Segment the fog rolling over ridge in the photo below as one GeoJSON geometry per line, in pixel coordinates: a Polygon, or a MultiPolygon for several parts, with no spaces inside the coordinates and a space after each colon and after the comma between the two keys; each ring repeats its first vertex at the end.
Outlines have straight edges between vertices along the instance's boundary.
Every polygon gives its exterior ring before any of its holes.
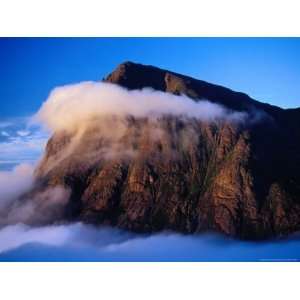
{"type": "Polygon", "coordinates": [[[184,95],[175,95],[147,88],[131,91],[114,84],[103,82],[84,82],[77,84],[64,86],[54,89],[35,117],[35,119],[45,124],[54,131],[63,130],[74,130],[84,126],[91,120],[111,116],[120,117],[151,118],[158,118],[164,116],[172,116],[186,118],[193,118],[204,121],[215,121],[219,120],[238,121],[242,121],[248,115],[244,112],[237,112],[227,109],[221,105],[207,101],[195,101],[184,95]]]}
{"type": "MultiPolygon", "coordinates": [[[[236,112],[225,108],[224,106],[206,101],[196,102],[184,95],[180,96],[153,90],[149,88],[131,91],[110,83],[96,82],[84,82],[54,89],[39,111],[29,122],[50,129],[54,134],[68,139],[68,145],[49,158],[45,157],[47,168],[37,168],[38,176],[42,173],[48,173],[71,155],[75,157],[74,161],[79,161],[83,168],[93,167],[101,159],[108,161],[119,159],[129,160],[140,155],[140,151],[137,147],[140,136],[145,137],[149,143],[159,146],[170,143],[180,145],[180,151],[187,151],[190,146],[199,142],[197,129],[203,123],[219,123],[228,122],[235,124],[249,122],[247,112],[236,112]]],[[[30,193],[36,187],[33,165],[22,164],[10,172],[3,172],[1,181],[2,197],[2,211],[1,224],[21,222],[30,223],[53,221],[58,218],[68,201],[69,194],[69,188],[62,184],[54,187],[50,186],[34,194],[30,193]],[[14,201],[21,196],[22,201],[14,201]],[[18,189],[14,188],[17,182],[18,189]]],[[[160,150],[159,156],[176,159],[181,155],[175,148],[169,147],[169,149],[160,150]]]]}
{"type": "MultiPolygon", "coordinates": [[[[165,149],[161,144],[176,143],[181,149],[186,149],[198,141],[198,128],[201,124],[220,123],[228,122],[235,126],[243,123],[256,121],[255,116],[251,120],[247,112],[238,112],[227,109],[224,106],[207,101],[196,102],[184,95],[173,95],[169,93],[165,93],[148,88],[131,91],[110,83],[96,82],[84,82],[78,84],[65,86],[54,89],[33,120],[45,125],[54,132],[54,140],[59,136],[64,136],[66,144],[62,151],[58,151],[52,156],[46,158],[47,162],[47,172],[70,155],[77,153],[82,163],[87,167],[101,158],[108,160],[116,158],[131,158],[140,154],[139,144],[142,139],[159,147],[166,157],[181,156],[175,148],[165,149]]],[[[154,154],[161,156],[162,152],[154,154]]]]}
{"type": "MultiPolygon", "coordinates": [[[[212,231],[243,239],[263,239],[283,236],[298,231],[300,226],[300,179],[299,110],[286,110],[256,101],[244,94],[168,71],[132,63],[123,63],[102,82],[87,82],[55,88],[34,118],[34,122],[41,123],[53,132],[44,154],[24,188],[16,195],[7,198],[0,214],[2,225],[20,222],[36,225],[58,223],[80,222],[121,228],[135,240],[137,232],[145,234],[168,231],[187,234],[212,231]]],[[[198,252],[197,238],[187,237],[174,233],[173,237],[176,241],[191,241],[190,246],[198,252]]],[[[3,228],[8,232],[16,230],[24,237],[24,232],[31,232],[26,226],[3,228]]],[[[165,235],[156,234],[153,238],[140,236],[143,242],[165,239],[165,235]]],[[[38,239],[25,238],[25,242],[40,243],[38,239]]]]}

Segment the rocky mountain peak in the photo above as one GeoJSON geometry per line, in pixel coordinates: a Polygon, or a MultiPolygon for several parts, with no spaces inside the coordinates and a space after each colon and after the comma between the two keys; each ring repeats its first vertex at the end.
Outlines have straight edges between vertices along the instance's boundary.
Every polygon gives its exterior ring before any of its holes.
{"type": "MultiPolygon", "coordinates": [[[[59,218],[65,221],[76,220],[97,224],[106,224],[141,232],[150,232],[162,230],[171,230],[187,233],[215,230],[238,238],[257,239],[283,235],[300,230],[300,147],[298,110],[286,110],[257,101],[245,94],[224,87],[158,68],[129,62],[121,64],[103,80],[132,90],[141,89],[146,87],[172,94],[179,95],[183,94],[196,101],[204,100],[219,104],[230,110],[261,116],[254,123],[241,125],[229,122],[206,122],[195,119],[182,120],[175,117],[165,117],[155,120],[142,118],[106,119],[104,128],[96,124],[81,131],[80,135],[68,132],[55,132],[48,143],[44,157],[36,171],[36,185],[29,195],[36,201],[48,201],[38,196],[49,187],[62,186],[71,191],[67,203],[59,218]]],[[[57,221],[54,215],[51,222],[57,221]]]]}

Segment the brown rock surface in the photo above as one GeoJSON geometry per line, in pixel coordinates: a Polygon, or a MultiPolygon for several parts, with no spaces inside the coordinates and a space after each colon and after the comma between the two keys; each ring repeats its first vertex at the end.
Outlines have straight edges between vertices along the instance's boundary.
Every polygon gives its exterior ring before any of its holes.
{"type": "Polygon", "coordinates": [[[185,94],[198,101],[205,99],[221,104],[232,110],[244,111],[253,116],[260,115],[261,119],[251,125],[231,124],[227,122],[207,123],[195,120],[184,120],[168,117],[153,121],[131,118],[114,121],[126,123],[126,132],[114,147],[114,152],[105,152],[104,149],[110,148],[112,141],[107,140],[92,129],[84,132],[79,143],[69,152],[68,148],[74,136],[63,132],[58,132],[49,140],[44,158],[36,172],[38,190],[48,186],[62,185],[71,188],[71,196],[65,210],[65,219],[101,224],[107,224],[141,232],[150,232],[168,229],[186,233],[199,232],[205,230],[216,230],[226,234],[242,238],[258,239],[287,234],[300,229],[300,110],[286,110],[256,101],[244,94],[232,91],[226,88],[153,67],[140,65],[128,62],[120,66],[105,80],[132,89],[148,87],[176,94],[185,94]],[[127,149],[125,153],[119,149],[127,149]]]}

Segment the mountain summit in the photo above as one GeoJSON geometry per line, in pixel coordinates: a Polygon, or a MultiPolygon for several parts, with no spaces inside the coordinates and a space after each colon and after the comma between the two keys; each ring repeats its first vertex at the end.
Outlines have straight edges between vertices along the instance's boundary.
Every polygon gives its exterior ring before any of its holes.
{"type": "MultiPolygon", "coordinates": [[[[169,115],[154,118],[132,116],[96,118],[85,127],[71,131],[57,130],[48,142],[44,156],[36,171],[36,185],[29,195],[38,203],[49,201],[45,194],[46,189],[62,186],[69,191],[66,204],[60,213],[52,215],[46,222],[78,220],[89,223],[110,225],[139,232],[153,232],[163,230],[172,230],[185,233],[192,233],[211,230],[246,239],[260,239],[289,234],[300,229],[300,109],[284,109],[257,101],[243,93],[159,68],[127,62],[118,66],[104,81],[133,91],[148,88],[162,92],[166,95],[184,95],[181,101],[209,102],[229,112],[243,113],[247,118],[239,122],[227,120],[207,120],[169,115]]],[[[82,101],[82,111],[85,105],[82,101]]]]}
{"type": "Polygon", "coordinates": [[[152,66],[148,66],[131,62],[126,62],[121,64],[110,74],[103,81],[111,82],[132,90],[146,87],[150,87],[154,89],[175,94],[184,94],[195,100],[204,99],[222,104],[234,110],[250,110],[254,108],[263,109],[266,111],[275,113],[281,110],[277,107],[256,101],[243,93],[233,91],[225,87],[213,84],[170,71],[165,70],[152,66]]]}

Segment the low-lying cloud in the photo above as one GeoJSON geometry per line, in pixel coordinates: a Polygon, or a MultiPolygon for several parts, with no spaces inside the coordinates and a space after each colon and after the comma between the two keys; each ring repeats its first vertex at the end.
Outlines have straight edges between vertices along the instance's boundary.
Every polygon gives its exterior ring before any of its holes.
{"type": "Polygon", "coordinates": [[[137,118],[154,117],[158,117],[166,115],[172,116],[194,118],[208,122],[218,120],[240,121],[247,117],[245,113],[230,111],[221,105],[202,100],[197,102],[184,95],[179,96],[146,88],[139,90],[130,91],[126,89],[113,84],[100,82],[84,82],[76,84],[55,88],[36,116],[35,119],[44,123],[54,131],[63,130],[73,130],[77,128],[87,121],[96,118],[108,116],[132,116],[137,118]]]}
{"type": "Polygon", "coordinates": [[[48,187],[39,191],[32,195],[28,192],[35,186],[34,169],[34,165],[25,164],[21,164],[9,171],[0,171],[0,227],[9,224],[13,224],[21,222],[30,223],[43,223],[48,222],[54,219],[58,219],[69,198],[69,190],[62,186],[48,187]]]}
{"type": "Polygon", "coordinates": [[[22,194],[29,190],[33,184],[33,176],[34,166],[27,164],[20,164],[10,171],[0,171],[0,212],[5,209],[10,202],[14,200],[22,194]]]}
{"type": "Polygon", "coordinates": [[[96,227],[79,223],[75,223],[67,225],[60,225],[40,227],[31,227],[21,224],[8,226],[0,230],[0,261],[279,261],[299,261],[300,241],[299,236],[294,236],[284,240],[277,240],[261,242],[252,242],[238,241],[214,234],[184,235],[167,232],[149,235],[139,235],[108,227],[96,227]]]}

